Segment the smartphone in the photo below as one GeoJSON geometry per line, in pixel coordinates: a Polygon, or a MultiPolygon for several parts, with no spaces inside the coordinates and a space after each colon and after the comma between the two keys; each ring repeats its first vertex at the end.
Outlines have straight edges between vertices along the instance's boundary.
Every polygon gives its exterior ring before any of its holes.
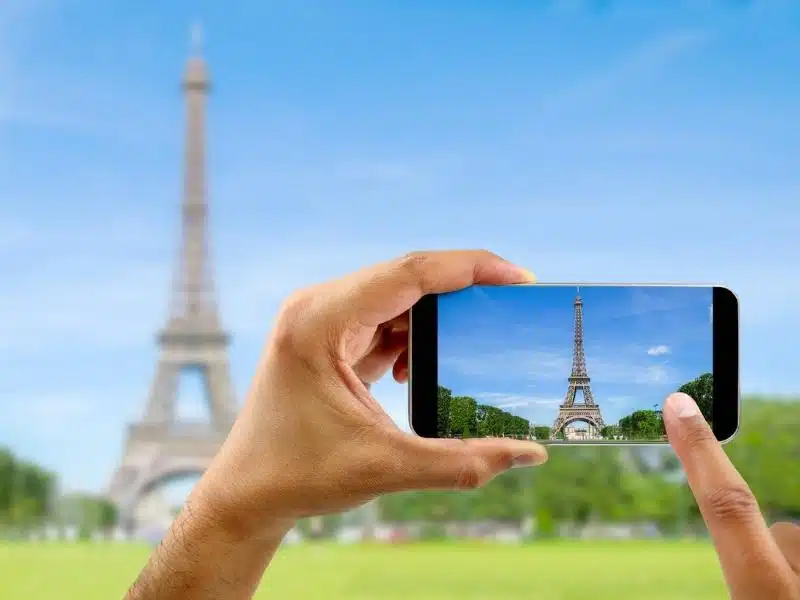
{"type": "Polygon", "coordinates": [[[433,438],[513,437],[555,444],[661,444],[667,441],[661,412],[664,400],[672,391],[685,391],[694,398],[720,443],[734,438],[740,419],[738,300],[732,291],[722,286],[672,285],[538,284],[475,286],[455,292],[423,297],[410,311],[409,356],[409,422],[416,435],[433,438]]]}

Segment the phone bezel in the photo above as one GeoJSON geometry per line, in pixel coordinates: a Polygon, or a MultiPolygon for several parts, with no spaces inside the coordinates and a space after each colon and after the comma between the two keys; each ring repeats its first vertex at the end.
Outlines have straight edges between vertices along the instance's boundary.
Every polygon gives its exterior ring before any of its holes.
{"type": "MultiPolygon", "coordinates": [[[[739,428],[741,406],[739,372],[739,320],[738,299],[732,291],[724,286],[715,285],[656,284],[537,283],[520,285],[575,287],[712,287],[712,320],[714,395],[712,410],[713,433],[721,443],[726,443],[734,437],[739,428]]],[[[408,420],[412,431],[421,437],[437,438],[438,336],[438,294],[423,296],[409,311],[409,339],[408,420]]],[[[589,446],[642,445],[665,445],[664,441],[585,441],[541,440],[548,444],[589,446]]]]}

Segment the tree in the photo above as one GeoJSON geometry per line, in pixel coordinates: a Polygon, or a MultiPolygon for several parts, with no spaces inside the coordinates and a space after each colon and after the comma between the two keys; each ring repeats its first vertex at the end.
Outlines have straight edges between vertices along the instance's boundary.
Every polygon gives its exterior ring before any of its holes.
{"type": "Polygon", "coordinates": [[[537,512],[546,512],[557,522],[581,524],[593,519],[617,520],[621,517],[617,513],[626,506],[621,497],[623,490],[621,475],[625,467],[619,459],[618,448],[579,448],[575,447],[552,452],[545,468],[536,470],[536,481],[533,490],[537,512]]]}
{"type": "Polygon", "coordinates": [[[773,519],[788,518],[800,519],[800,479],[797,475],[797,466],[800,462],[800,436],[797,431],[800,424],[800,402],[791,399],[775,400],[764,398],[750,398],[744,400],[742,408],[742,422],[737,437],[725,446],[726,451],[755,494],[764,513],[773,519]]]}
{"type": "Polygon", "coordinates": [[[111,531],[117,525],[119,517],[117,506],[112,502],[105,498],[100,498],[98,501],[99,507],[98,524],[101,530],[107,533],[111,531]]]}
{"type": "Polygon", "coordinates": [[[511,434],[517,437],[529,437],[531,430],[531,425],[528,420],[520,416],[510,415],[510,425],[509,430],[511,434]]]}
{"type": "Polygon", "coordinates": [[[678,391],[686,394],[693,398],[698,405],[704,417],[709,424],[712,424],[713,394],[713,373],[705,373],[693,380],[681,386],[678,391]]]}
{"type": "Polygon", "coordinates": [[[638,410],[627,416],[620,419],[618,426],[620,433],[629,440],[658,440],[664,433],[664,429],[663,420],[659,412],[654,410],[638,410]]]}
{"type": "Polygon", "coordinates": [[[522,438],[528,438],[531,428],[530,422],[522,417],[513,415],[503,410],[493,406],[485,405],[477,405],[476,412],[476,429],[478,437],[489,437],[512,436],[522,438]]]}
{"type": "Polygon", "coordinates": [[[449,437],[451,432],[450,427],[450,417],[452,393],[449,389],[442,386],[438,386],[437,395],[437,432],[440,437],[449,437]]]}
{"type": "Polygon", "coordinates": [[[14,455],[6,448],[0,448],[0,522],[10,523],[11,517],[11,509],[13,502],[13,480],[16,467],[14,455]]]}
{"type": "Polygon", "coordinates": [[[508,422],[506,413],[497,407],[486,405],[477,405],[476,412],[476,429],[478,437],[498,437],[506,433],[508,422]]]}
{"type": "Polygon", "coordinates": [[[475,437],[477,434],[477,402],[472,398],[464,396],[451,397],[450,406],[450,432],[452,436],[466,438],[475,437]]]}
{"type": "Polygon", "coordinates": [[[71,493],[60,497],[58,509],[60,514],[59,522],[77,528],[80,538],[87,539],[97,532],[101,532],[108,536],[118,521],[118,511],[116,505],[104,496],[84,493],[71,493]]]}
{"type": "Polygon", "coordinates": [[[621,435],[620,427],[617,425],[608,425],[601,428],[600,433],[601,437],[607,440],[615,437],[621,435]]]}
{"type": "Polygon", "coordinates": [[[55,487],[55,476],[33,463],[16,459],[13,463],[11,477],[11,492],[10,521],[18,527],[26,528],[42,521],[47,517],[49,506],[55,487]]]}
{"type": "Polygon", "coordinates": [[[547,426],[536,426],[533,428],[534,436],[539,440],[545,440],[550,438],[551,428],[547,426]]]}
{"type": "Polygon", "coordinates": [[[27,528],[43,522],[49,515],[51,508],[50,504],[56,488],[56,478],[54,474],[34,463],[19,459],[8,448],[0,448],[0,524],[17,530],[27,528]]]}
{"type": "Polygon", "coordinates": [[[471,518],[478,520],[497,520],[521,522],[526,516],[530,515],[533,507],[533,500],[531,494],[527,493],[530,487],[529,477],[531,473],[522,473],[517,470],[501,474],[490,483],[482,488],[472,493],[473,499],[472,503],[471,518]]]}

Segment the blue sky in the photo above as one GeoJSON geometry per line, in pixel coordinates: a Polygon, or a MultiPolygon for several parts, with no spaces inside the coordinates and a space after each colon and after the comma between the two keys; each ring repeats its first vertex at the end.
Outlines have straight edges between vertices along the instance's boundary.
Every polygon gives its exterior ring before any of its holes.
{"type": "MultiPolygon", "coordinates": [[[[443,296],[439,301],[439,382],[457,394],[474,397],[479,403],[497,406],[539,425],[551,425],[564,398],[572,365],[575,296],[579,293],[583,301],[584,351],[594,399],[600,406],[605,423],[612,424],[635,410],[660,408],[666,396],[684,383],[713,369],[713,340],[711,322],[712,287],[585,287],[540,285],[503,287],[480,286],[443,296]]],[[[584,401],[579,391],[577,401],[584,401]]]]}
{"type": "MultiPolygon", "coordinates": [[[[122,450],[124,425],[140,416],[157,355],[153,335],[166,319],[170,277],[177,251],[183,109],[178,87],[194,18],[202,19],[214,91],[209,110],[212,243],[224,323],[234,336],[231,359],[237,394],[243,396],[260,348],[282,300],[291,290],[415,248],[487,247],[530,268],[544,281],[698,282],[727,284],[742,301],[742,387],[749,392],[797,393],[800,279],[794,276],[800,251],[800,7],[790,2],[670,2],[606,2],[605,8],[574,2],[445,2],[440,0],[259,2],[252,1],[143,3],[130,0],[6,0],[0,4],[0,363],[0,441],[62,473],[65,487],[102,490],[122,450]]],[[[406,388],[386,380],[374,392],[401,425],[406,426],[406,388]]]]}

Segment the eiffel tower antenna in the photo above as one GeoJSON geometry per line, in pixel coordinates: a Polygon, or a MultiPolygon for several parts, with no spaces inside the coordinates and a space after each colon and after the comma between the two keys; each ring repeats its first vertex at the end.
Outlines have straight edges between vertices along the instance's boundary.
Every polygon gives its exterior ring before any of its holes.
{"type": "Polygon", "coordinates": [[[134,512],[141,499],[162,482],[175,474],[202,473],[218,451],[235,419],[237,408],[229,368],[228,350],[229,336],[221,328],[209,248],[208,208],[206,170],[205,108],[210,81],[206,64],[198,54],[188,59],[183,80],[186,110],[184,190],[181,206],[182,238],[166,326],[158,334],[159,355],[143,416],[139,422],[130,425],[121,464],[113,475],[107,496],[118,505],[121,524],[132,531],[135,524],[134,512]],[[197,370],[202,377],[210,415],[209,422],[188,424],[175,413],[180,374],[188,369],[197,370]]]}
{"type": "Polygon", "coordinates": [[[191,41],[191,55],[200,57],[202,53],[203,35],[202,26],[199,21],[195,21],[191,27],[191,33],[190,37],[191,41]]]}
{"type": "Polygon", "coordinates": [[[574,325],[572,370],[568,380],[568,388],[564,403],[560,405],[558,415],[551,430],[551,439],[556,439],[559,432],[566,426],[575,421],[587,422],[595,431],[596,436],[604,426],[599,406],[594,401],[590,386],[590,380],[586,366],[585,357],[583,331],[583,301],[577,293],[574,302],[574,325]],[[583,403],[576,403],[576,394],[579,389],[582,393],[583,403]]]}

